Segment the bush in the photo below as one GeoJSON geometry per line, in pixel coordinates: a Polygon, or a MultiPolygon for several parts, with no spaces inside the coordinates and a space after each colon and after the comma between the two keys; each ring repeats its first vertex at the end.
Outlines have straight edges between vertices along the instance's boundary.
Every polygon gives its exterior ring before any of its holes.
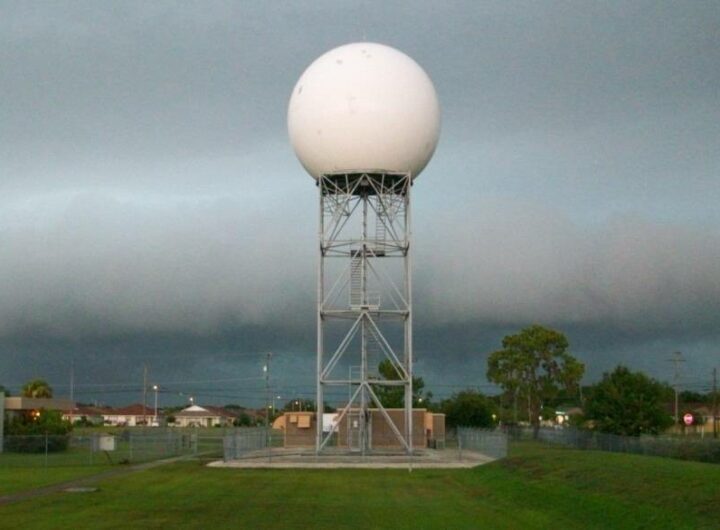
{"type": "Polygon", "coordinates": [[[464,390],[441,402],[441,411],[446,414],[446,422],[447,426],[452,428],[459,427],[473,427],[488,428],[494,426],[495,422],[493,417],[494,409],[494,405],[488,397],[474,390],[464,390]]]}
{"type": "Polygon", "coordinates": [[[89,420],[88,420],[86,416],[82,416],[82,417],[76,420],[73,425],[75,426],[82,427],[91,427],[95,426],[95,424],[89,420]]]}
{"type": "Polygon", "coordinates": [[[68,434],[72,431],[72,425],[68,422],[63,420],[60,412],[40,410],[29,413],[14,419],[9,423],[5,432],[5,450],[10,452],[31,453],[56,452],[64,451],[68,448],[69,438],[68,434]]]}
{"type": "Polygon", "coordinates": [[[29,435],[14,435],[5,438],[4,446],[4,450],[8,452],[23,453],[44,453],[47,446],[47,452],[61,452],[67,450],[69,442],[69,435],[46,435],[29,435]]]}

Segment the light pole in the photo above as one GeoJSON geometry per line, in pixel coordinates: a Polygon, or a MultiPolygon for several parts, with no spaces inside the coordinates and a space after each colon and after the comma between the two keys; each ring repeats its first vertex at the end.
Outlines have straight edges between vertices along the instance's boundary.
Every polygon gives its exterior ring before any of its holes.
{"type": "Polygon", "coordinates": [[[279,395],[273,397],[273,406],[272,408],[273,414],[274,417],[276,413],[276,399],[279,400],[281,399],[281,396],[279,395]]]}
{"type": "Polygon", "coordinates": [[[268,461],[271,461],[271,442],[270,419],[270,364],[272,353],[268,351],[266,358],[266,362],[263,369],[265,380],[266,400],[265,413],[266,417],[265,421],[266,433],[266,441],[268,453],[268,461]]]}
{"type": "Polygon", "coordinates": [[[159,427],[158,414],[158,390],[159,388],[157,384],[153,384],[153,389],[155,394],[154,399],[155,397],[154,404],[154,424],[159,427]]]}

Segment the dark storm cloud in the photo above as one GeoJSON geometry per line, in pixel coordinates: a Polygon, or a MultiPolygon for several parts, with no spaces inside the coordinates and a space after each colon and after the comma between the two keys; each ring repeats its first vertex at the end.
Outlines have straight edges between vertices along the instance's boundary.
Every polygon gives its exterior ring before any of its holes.
{"type": "Polygon", "coordinates": [[[418,305],[419,314],[447,323],[464,319],[499,325],[538,321],[572,325],[597,325],[641,332],[650,330],[660,334],[694,330],[699,332],[720,325],[720,232],[714,228],[661,224],[630,216],[619,217],[598,228],[582,228],[557,211],[516,202],[478,201],[475,213],[457,212],[443,219],[426,238],[432,241],[444,240],[438,253],[436,244],[419,246],[417,297],[432,300],[432,304],[418,305]]]}
{"type": "MultiPolygon", "coordinates": [[[[1,236],[3,255],[0,276],[5,287],[0,310],[0,333],[7,335],[23,332],[53,334],[61,336],[110,335],[134,332],[172,332],[210,334],[234,325],[263,323],[273,319],[293,324],[292,314],[300,309],[311,310],[313,272],[310,248],[294,245],[292,241],[313,230],[289,227],[282,238],[275,233],[273,211],[248,205],[231,198],[189,202],[181,200],[160,205],[139,205],[103,195],[86,193],[75,195],[54,214],[46,213],[44,219],[30,223],[28,219],[6,228],[1,236]],[[285,267],[284,262],[288,252],[307,267],[285,267]]],[[[40,204],[47,212],[49,204],[40,204]]]]}
{"type": "Polygon", "coordinates": [[[286,104],[292,86],[304,68],[323,51],[346,42],[366,39],[394,45],[417,59],[435,81],[443,111],[443,130],[436,156],[415,186],[416,295],[418,351],[433,349],[432,337],[458,338],[457,356],[493,347],[502,333],[537,320],[566,328],[597,358],[641,340],[649,348],[673,348],[673,341],[710,352],[712,331],[720,324],[719,124],[720,9],[716,3],[474,2],[310,2],[285,4],[132,2],[2,3],[0,20],[0,337],[21,341],[39,336],[69,340],[186,335],[208,338],[207,356],[218,334],[242,335],[249,350],[260,346],[251,335],[273,347],[293,337],[300,350],[310,351],[314,304],[315,190],[292,155],[285,133],[286,104]]]}

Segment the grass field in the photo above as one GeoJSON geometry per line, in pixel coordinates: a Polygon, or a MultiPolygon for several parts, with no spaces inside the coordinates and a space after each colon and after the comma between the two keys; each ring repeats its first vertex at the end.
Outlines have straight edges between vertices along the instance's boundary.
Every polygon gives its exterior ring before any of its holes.
{"type": "MultiPolygon", "coordinates": [[[[44,468],[40,467],[24,468],[10,467],[12,468],[0,468],[0,495],[22,492],[28,490],[42,487],[101,473],[109,468],[109,466],[91,466],[73,467],[44,468]]],[[[0,508],[0,513],[2,513],[3,508],[0,508]]],[[[0,522],[0,528],[2,528],[2,522],[0,522]]]]}
{"type": "Polygon", "coordinates": [[[99,491],[92,493],[63,493],[0,507],[0,522],[10,528],[269,528],[509,528],[720,528],[720,466],[640,456],[579,451],[526,443],[513,445],[510,458],[477,468],[464,470],[355,470],[252,470],[207,468],[196,462],[183,462],[101,481],[99,491]]]}

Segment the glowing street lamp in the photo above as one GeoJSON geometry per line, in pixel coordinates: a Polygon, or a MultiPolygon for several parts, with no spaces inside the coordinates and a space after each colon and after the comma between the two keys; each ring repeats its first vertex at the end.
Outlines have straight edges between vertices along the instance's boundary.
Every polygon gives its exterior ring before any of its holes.
{"type": "Polygon", "coordinates": [[[153,421],[155,425],[159,426],[158,417],[158,392],[159,388],[157,384],[154,384],[152,388],[153,388],[155,394],[154,407],[154,419],[153,421]]]}

